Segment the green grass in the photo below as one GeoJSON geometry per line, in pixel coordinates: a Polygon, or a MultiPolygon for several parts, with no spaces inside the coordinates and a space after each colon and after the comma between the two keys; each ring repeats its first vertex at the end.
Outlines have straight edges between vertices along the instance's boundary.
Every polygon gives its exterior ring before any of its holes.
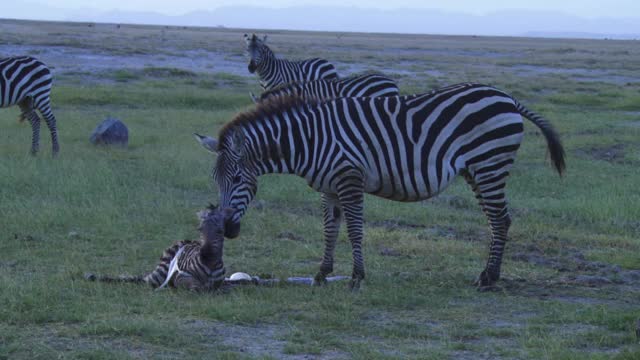
{"type": "MultiPolygon", "coordinates": [[[[51,160],[48,132],[43,126],[40,155],[29,157],[30,133],[28,123],[17,123],[18,109],[0,110],[1,139],[0,194],[0,359],[82,358],[89,359],[182,358],[186,359],[311,358],[395,359],[400,358],[637,359],[640,354],[635,332],[640,280],[591,288],[571,281],[571,276],[588,274],[623,279],[610,268],[618,264],[621,272],[640,268],[640,195],[636,189],[640,179],[640,128],[637,124],[638,86],[583,81],[542,74],[525,78],[509,69],[522,54],[540,53],[534,63],[552,67],[568,58],[562,68],[585,67],[593,57],[622,74],[630,67],[609,58],[635,56],[636,50],[620,53],[626,43],[528,39],[512,39],[348,34],[330,52],[345,65],[350,59],[394,67],[394,55],[377,51],[389,44],[417,52],[402,55],[416,75],[401,77],[402,92],[423,91],[435,85],[477,79],[500,86],[551,121],[562,135],[567,152],[567,175],[560,179],[549,166],[544,141],[532,124],[525,124],[526,136],[507,186],[514,220],[504,262],[502,291],[479,293],[470,285],[486,261],[488,241],[487,223],[467,185],[460,178],[439,197],[423,203],[404,204],[366,197],[365,254],[367,278],[360,293],[350,293],[342,283],[314,289],[299,286],[243,287],[224,294],[194,294],[177,291],[154,291],[142,286],[89,283],[83,279],[84,272],[141,274],[153,268],[162,251],[176,240],[197,238],[195,212],[218,198],[210,173],[215,158],[192,139],[193,131],[212,135],[238,112],[251,105],[247,92],[257,88],[255,79],[225,73],[207,74],[184,69],[152,67],[104,72],[105,81],[84,82],[85,73],[62,73],[53,92],[54,109],[59,123],[61,154],[51,160]],[[130,128],[130,144],[127,149],[95,147],[87,142],[92,129],[106,116],[121,118],[130,128]],[[537,254],[568,269],[524,261],[516,254],[537,254]],[[487,55],[483,62],[470,55],[480,49],[505,55],[498,59],[487,55]],[[607,150],[622,145],[621,156],[606,158],[607,150]],[[434,69],[445,75],[435,78],[420,70],[434,69]],[[605,264],[603,270],[588,268],[598,262],[605,264]]],[[[227,272],[241,271],[278,277],[311,276],[317,272],[323,249],[320,197],[299,178],[271,174],[260,179],[257,201],[263,206],[251,208],[244,219],[241,236],[224,244],[227,272]]],[[[108,25],[34,24],[30,41],[17,32],[0,33],[0,40],[44,45],[55,41],[47,33],[58,33],[56,41],[72,47],[77,36],[102,37],[104,51],[146,53],[160,36],[159,27],[127,27],[119,38],[108,25]]],[[[238,52],[240,30],[172,29],[167,30],[165,52],[214,46],[204,40],[219,41],[223,51],[238,52]]],[[[315,50],[336,41],[336,34],[277,33],[281,53],[304,56],[296,45],[312,42],[315,50]]],[[[343,230],[336,251],[336,274],[351,273],[351,249],[343,230]]]]}

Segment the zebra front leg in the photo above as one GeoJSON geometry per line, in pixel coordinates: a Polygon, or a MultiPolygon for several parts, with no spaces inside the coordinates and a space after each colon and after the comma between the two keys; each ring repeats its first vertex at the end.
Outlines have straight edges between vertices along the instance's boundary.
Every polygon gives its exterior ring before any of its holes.
{"type": "Polygon", "coordinates": [[[324,227],[325,248],[322,262],[320,266],[320,270],[315,277],[313,283],[314,286],[323,285],[327,283],[326,278],[327,275],[333,272],[334,252],[342,216],[342,211],[337,196],[333,194],[322,193],[322,200],[324,227]]]}
{"type": "Polygon", "coordinates": [[[49,116],[45,116],[44,114],[46,123],[51,135],[52,147],[52,152],[53,156],[57,155],[59,151],[59,146],[57,133],[56,120],[50,109],[49,108],[49,113],[48,111],[49,116]]]}
{"type": "Polygon", "coordinates": [[[182,289],[195,292],[198,291],[203,290],[202,284],[195,278],[189,274],[185,273],[180,273],[175,276],[173,283],[173,286],[178,289],[182,289]]]}
{"type": "Polygon", "coordinates": [[[32,129],[32,135],[31,154],[36,155],[39,149],[40,122],[40,119],[34,108],[33,101],[32,97],[27,97],[18,103],[21,110],[20,121],[28,119],[31,125],[32,129]]]}
{"type": "Polygon", "coordinates": [[[343,182],[338,185],[339,199],[342,206],[347,227],[348,235],[352,248],[353,266],[352,279],[348,286],[353,290],[359,290],[361,281],[365,278],[365,272],[364,261],[362,253],[363,227],[363,217],[364,185],[361,174],[355,175],[346,175],[343,182]]]}
{"type": "Polygon", "coordinates": [[[485,289],[494,286],[500,277],[502,259],[505,246],[508,239],[507,236],[511,221],[507,206],[507,203],[504,189],[508,172],[500,172],[498,173],[486,174],[480,179],[475,179],[465,176],[476,194],[483,211],[487,217],[491,232],[491,243],[489,251],[489,255],[486,266],[477,279],[474,284],[480,289],[485,289]]]}

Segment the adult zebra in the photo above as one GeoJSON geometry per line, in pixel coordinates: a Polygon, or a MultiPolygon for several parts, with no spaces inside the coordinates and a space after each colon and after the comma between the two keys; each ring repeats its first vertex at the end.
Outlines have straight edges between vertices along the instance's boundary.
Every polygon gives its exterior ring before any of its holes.
{"type": "Polygon", "coordinates": [[[32,137],[31,154],[37,154],[39,147],[40,119],[36,110],[43,116],[50,131],[52,140],[52,151],[55,156],[59,152],[59,146],[57,137],[56,120],[50,107],[50,97],[52,78],[49,68],[42,62],[32,57],[25,56],[0,59],[0,108],[7,107],[18,104],[21,110],[20,122],[26,119],[30,121],[32,129],[32,137]]]}
{"type": "Polygon", "coordinates": [[[353,257],[352,288],[358,288],[365,274],[361,245],[363,237],[363,197],[367,193],[397,201],[418,201],[432,197],[443,191],[456,175],[462,175],[470,185],[488,219],[491,232],[491,242],[488,262],[475,283],[480,287],[491,286],[499,279],[503,253],[510,221],[504,189],[508,175],[523,137],[523,116],[539,127],[546,139],[553,163],[560,175],[565,167],[563,148],[556,132],[546,120],[527,109],[511,96],[495,88],[479,84],[456,84],[424,94],[399,97],[359,98],[340,98],[325,102],[311,103],[292,97],[259,104],[254,110],[239,114],[221,130],[218,141],[211,138],[200,139],[203,145],[218,154],[213,176],[219,187],[221,206],[233,208],[234,213],[225,226],[225,236],[232,238],[240,233],[240,220],[257,190],[257,176],[268,173],[291,173],[305,178],[312,188],[323,194],[325,250],[319,273],[315,277],[316,283],[323,283],[333,268],[333,255],[340,222],[344,213],[353,257]]]}
{"type": "Polygon", "coordinates": [[[263,101],[274,96],[295,95],[310,99],[331,99],[339,97],[366,97],[395,96],[399,96],[399,90],[395,81],[385,76],[378,74],[363,74],[337,80],[324,80],[324,79],[283,84],[266,91],[261,94],[260,98],[257,98],[251,94],[254,102],[263,101]]]}
{"type": "Polygon", "coordinates": [[[247,54],[250,58],[248,66],[249,73],[258,73],[261,85],[264,90],[268,90],[279,85],[299,81],[307,81],[319,79],[327,79],[325,80],[338,79],[337,74],[334,66],[326,60],[318,58],[309,59],[298,61],[292,61],[276,58],[271,49],[265,44],[266,40],[266,34],[261,40],[254,34],[250,35],[244,34],[247,54]]]}

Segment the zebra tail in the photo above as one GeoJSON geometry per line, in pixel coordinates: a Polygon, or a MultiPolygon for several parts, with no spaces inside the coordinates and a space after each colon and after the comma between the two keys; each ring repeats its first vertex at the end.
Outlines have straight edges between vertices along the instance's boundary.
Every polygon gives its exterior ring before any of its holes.
{"type": "Polygon", "coordinates": [[[94,281],[116,283],[144,283],[146,282],[143,276],[137,276],[123,275],[117,276],[101,275],[97,275],[90,273],[84,275],[86,280],[90,281],[94,281]]]}
{"type": "Polygon", "coordinates": [[[536,125],[542,132],[546,139],[552,163],[561,177],[566,167],[565,162],[565,152],[558,134],[551,124],[545,119],[543,117],[528,109],[514,98],[513,100],[519,113],[524,117],[528,119],[536,125]]]}

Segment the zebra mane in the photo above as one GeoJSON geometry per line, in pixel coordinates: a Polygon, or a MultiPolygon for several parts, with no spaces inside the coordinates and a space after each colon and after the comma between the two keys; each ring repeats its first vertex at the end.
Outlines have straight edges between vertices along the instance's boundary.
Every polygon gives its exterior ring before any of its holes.
{"type": "Polygon", "coordinates": [[[295,95],[298,91],[298,87],[302,88],[305,84],[309,82],[310,81],[294,81],[292,82],[279,84],[265,91],[260,95],[260,99],[265,99],[270,96],[270,95],[275,94],[283,90],[284,89],[290,88],[294,93],[295,95]]]}
{"type": "Polygon", "coordinates": [[[314,105],[320,102],[318,99],[304,99],[300,97],[283,94],[282,96],[272,97],[258,103],[252,108],[246,111],[238,113],[233,119],[223,126],[219,133],[218,151],[225,143],[225,139],[237,128],[241,128],[244,124],[257,123],[263,121],[268,118],[281,113],[286,110],[294,108],[302,108],[310,105],[314,105]]]}

